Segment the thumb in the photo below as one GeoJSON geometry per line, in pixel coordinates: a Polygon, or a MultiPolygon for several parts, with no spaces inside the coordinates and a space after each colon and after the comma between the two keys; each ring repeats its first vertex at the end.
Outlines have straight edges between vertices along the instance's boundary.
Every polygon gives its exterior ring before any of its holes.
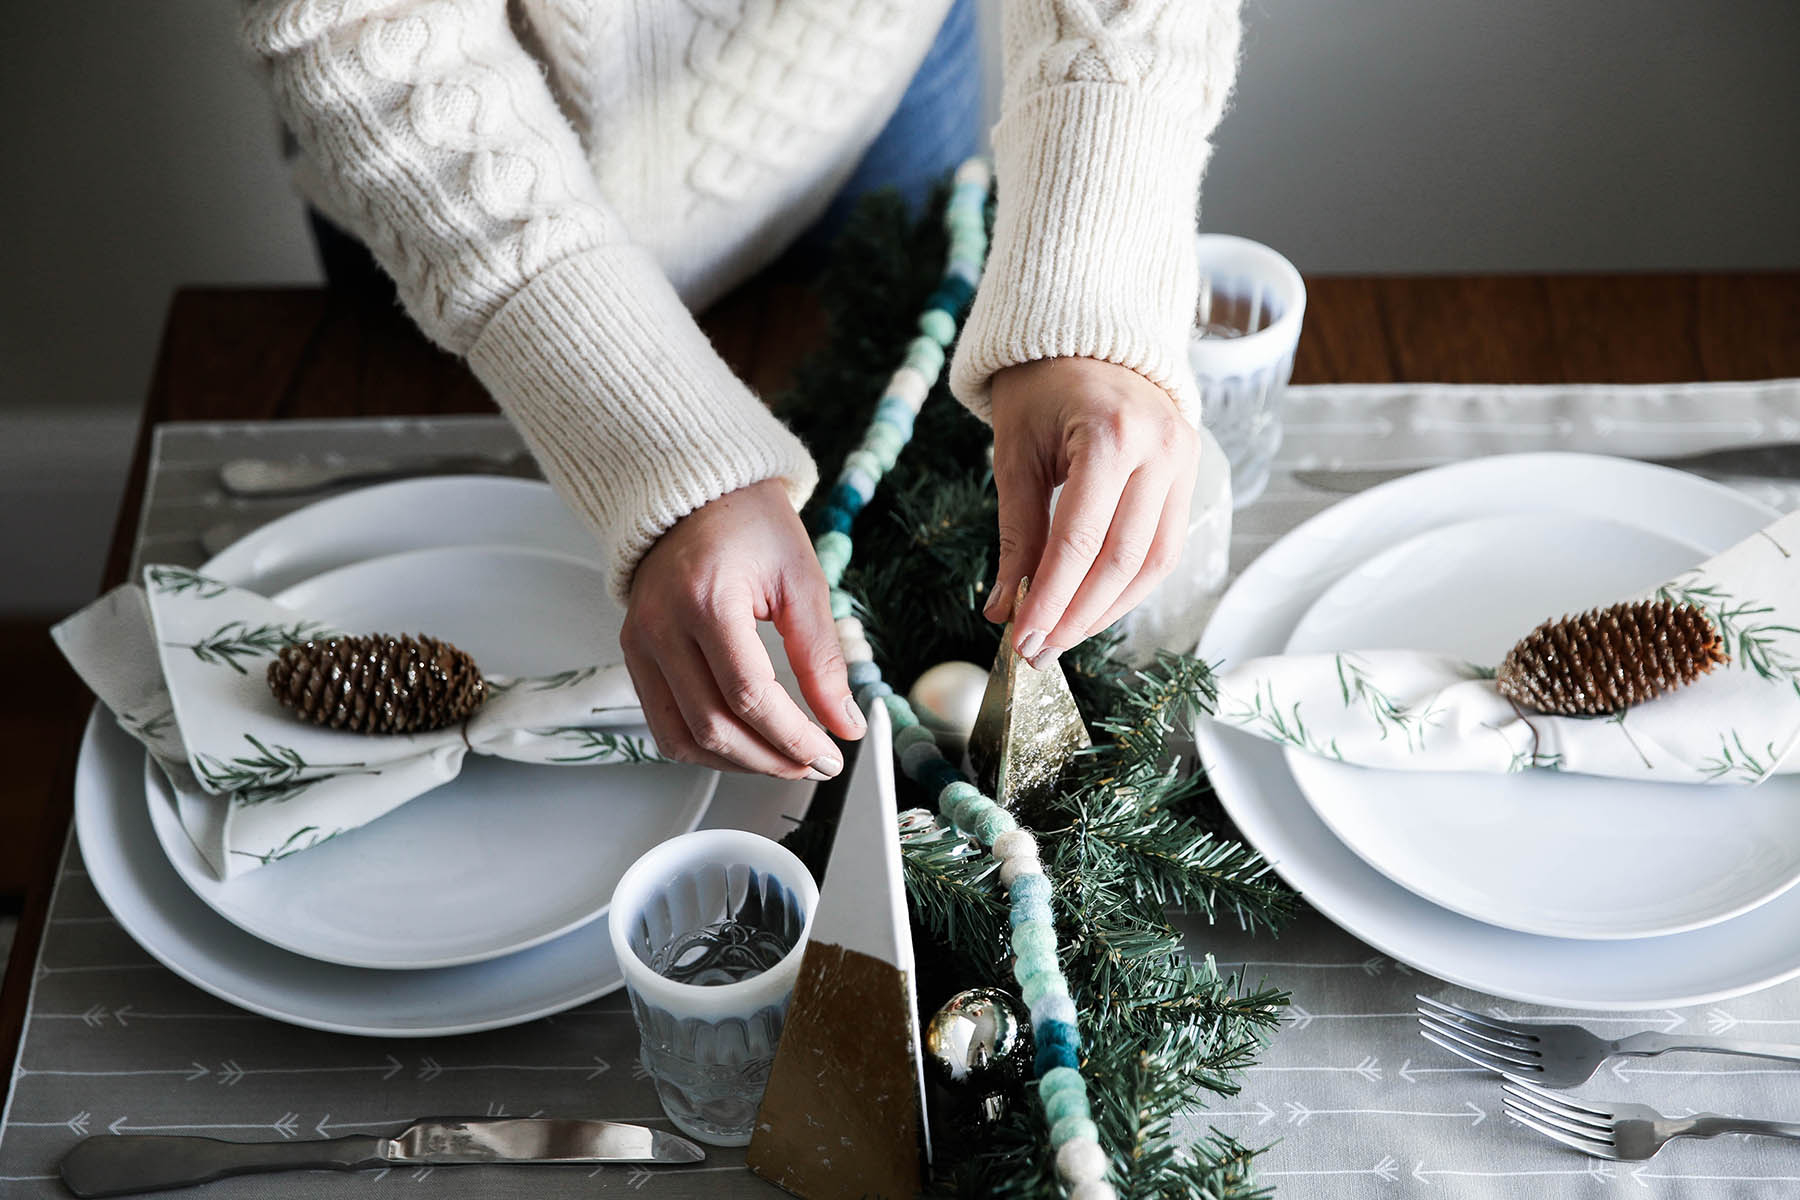
{"type": "Polygon", "coordinates": [[[789,573],[772,617],[805,700],[820,723],[837,736],[847,740],[858,740],[866,730],[866,723],[852,695],[836,624],[831,616],[828,592],[823,574],[809,561],[810,570],[789,573]]]}
{"type": "Polygon", "coordinates": [[[1050,486],[1028,458],[1018,451],[1006,452],[997,445],[995,457],[995,480],[998,496],[999,565],[995,582],[983,613],[992,622],[1003,623],[1010,619],[1020,580],[1034,573],[1044,551],[1050,520],[1050,486]]]}

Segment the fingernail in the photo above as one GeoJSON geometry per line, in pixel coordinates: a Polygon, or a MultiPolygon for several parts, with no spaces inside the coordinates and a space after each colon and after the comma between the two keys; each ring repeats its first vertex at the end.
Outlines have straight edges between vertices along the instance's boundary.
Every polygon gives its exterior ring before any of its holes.
{"type": "Polygon", "coordinates": [[[853,696],[847,696],[844,701],[844,709],[847,716],[854,727],[859,730],[866,730],[866,720],[858,704],[853,696]]]}
{"type": "Polygon", "coordinates": [[[832,777],[823,773],[816,769],[809,769],[803,777],[804,779],[814,782],[824,782],[832,777]]]}
{"type": "Polygon", "coordinates": [[[821,755],[814,759],[810,765],[813,772],[818,774],[821,779],[834,777],[843,770],[843,760],[834,753],[821,755]]]}
{"type": "Polygon", "coordinates": [[[1046,670],[1058,661],[1062,650],[1058,647],[1044,647],[1037,655],[1029,660],[1032,667],[1036,670],[1046,670]]]}
{"type": "Polygon", "coordinates": [[[1035,657],[1041,649],[1047,637],[1047,632],[1039,630],[1028,630],[1021,636],[1016,645],[1019,655],[1029,660],[1035,657]]]}

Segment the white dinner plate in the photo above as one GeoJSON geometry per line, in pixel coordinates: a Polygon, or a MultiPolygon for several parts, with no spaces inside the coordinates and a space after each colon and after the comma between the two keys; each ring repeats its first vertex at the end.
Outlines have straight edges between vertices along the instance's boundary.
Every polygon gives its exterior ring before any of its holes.
{"type": "MultiPolygon", "coordinates": [[[[1778,776],[1755,788],[1649,783],[1538,771],[1509,775],[1392,771],[1351,766],[1289,748],[1287,765],[1315,812],[1345,844],[1383,874],[1436,904],[1489,923],[1552,937],[1608,939],[1661,936],[1717,923],[1766,902],[1800,881],[1800,776],[1778,776]]],[[[1459,522],[1406,540],[1344,575],[1304,614],[1285,648],[1290,653],[1326,653],[1347,649],[1419,649],[1495,666],[1513,644],[1544,620],[1608,604],[1648,589],[1732,544],[1742,523],[1734,516],[1721,520],[1714,538],[1696,543],[1633,524],[1627,509],[1618,520],[1572,514],[1547,522],[1540,513],[1459,522]]]]}
{"type": "MultiPolygon", "coordinates": [[[[1475,990],[1532,1003],[1590,1009],[1632,1009],[1696,1004],[1748,992],[1800,975],[1800,888],[1791,890],[1741,916],[1683,934],[1613,941],[1549,938],[1489,925],[1431,903],[1378,873],[1339,840],[1305,801],[1277,745],[1202,720],[1196,730],[1197,743],[1220,799],[1244,836],[1307,901],[1346,930],[1400,961],[1475,990]]],[[[1546,523],[1570,515],[1629,520],[1682,541],[1705,545],[1728,520],[1745,537],[1775,518],[1775,512],[1722,486],[1677,472],[1597,455],[1546,454],[1491,457],[1411,475],[1349,499],[1300,526],[1261,555],[1223,596],[1198,650],[1210,662],[1281,653],[1301,616],[1332,583],[1376,554],[1414,535],[1458,521],[1512,513],[1540,514],[1546,523]]],[[[1711,819],[1705,811],[1694,814],[1697,827],[1711,819]]]]}
{"type": "MultiPolygon", "coordinates": [[[[170,863],[203,901],[236,925],[283,949],[333,963],[384,969],[424,969],[486,960],[541,944],[601,915],[625,869],[652,846],[695,828],[714,792],[718,772],[676,764],[545,766],[470,754],[457,778],[326,844],[224,881],[216,877],[177,819],[174,797],[161,771],[146,761],[146,790],[152,823],[170,863]]],[[[528,676],[617,659],[619,614],[599,567],[561,554],[506,547],[437,547],[381,557],[329,571],[272,597],[278,602],[339,629],[362,633],[425,633],[452,642],[493,675],[528,676]]]]}
{"type": "MultiPolygon", "coordinates": [[[[191,983],[240,1007],[288,1022],[334,1032],[383,1036],[442,1036],[513,1025],[565,1009],[615,990],[622,983],[603,918],[532,949],[483,963],[418,971],[387,971],[322,963],[264,943],[219,916],[199,899],[170,865],[151,828],[143,788],[143,750],[98,709],[83,741],[75,788],[76,828],[90,879],[123,928],[153,956],[191,983]]],[[[459,477],[390,483],[305,508],[255,532],[205,566],[210,575],[253,590],[279,590],[305,577],[377,555],[462,542],[470,531],[483,542],[579,553],[599,562],[599,551],[546,485],[520,481],[459,477]],[[364,496],[378,500],[379,520],[372,520],[364,496]]],[[[807,811],[814,785],[757,776],[724,776],[702,827],[740,828],[779,838],[807,811]]]]}

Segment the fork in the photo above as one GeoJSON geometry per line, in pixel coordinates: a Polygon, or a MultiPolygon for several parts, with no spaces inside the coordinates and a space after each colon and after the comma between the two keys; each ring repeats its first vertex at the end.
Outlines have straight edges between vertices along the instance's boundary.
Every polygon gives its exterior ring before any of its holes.
{"type": "Polygon", "coordinates": [[[1427,1040],[1479,1066],[1499,1074],[1523,1077],[1550,1088],[1572,1088],[1589,1080],[1604,1063],[1615,1056],[1652,1057],[1672,1051],[1712,1052],[1800,1063],[1800,1046],[1694,1034],[1678,1037],[1656,1032],[1643,1032],[1609,1041],[1576,1024],[1518,1022],[1490,1017],[1459,1006],[1417,994],[1421,1033],[1427,1040]]]}
{"type": "Polygon", "coordinates": [[[1617,1161],[1638,1161],[1650,1158],[1672,1139],[1682,1137],[1709,1138],[1728,1133],[1756,1135],[1800,1140],[1800,1125],[1703,1113],[1684,1118],[1670,1118],[1644,1105],[1600,1101],[1576,1101],[1515,1078],[1502,1085],[1503,1100],[1507,1114],[1542,1135],[1594,1157],[1617,1161]]]}

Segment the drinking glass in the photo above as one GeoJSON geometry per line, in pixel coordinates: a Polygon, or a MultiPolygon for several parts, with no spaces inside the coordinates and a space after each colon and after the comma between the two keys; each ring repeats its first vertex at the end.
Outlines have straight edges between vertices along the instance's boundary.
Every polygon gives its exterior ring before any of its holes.
{"type": "Polygon", "coordinates": [[[715,1146],[748,1145],[799,969],[818,894],[810,873],[790,851],[759,835],[733,830],[707,830],[675,837],[645,854],[624,874],[614,893],[607,919],[640,1036],[642,1063],[654,1081],[664,1112],[682,1132],[715,1146]]]}
{"type": "Polygon", "coordinates": [[[1280,405],[1291,374],[1305,307],[1305,288],[1299,272],[1279,253],[1250,239],[1220,234],[1201,234],[1197,244],[1201,285],[1189,355],[1200,390],[1203,425],[1213,434],[1230,463],[1234,507],[1244,507],[1257,498],[1265,488],[1282,435],[1280,405]]]}

